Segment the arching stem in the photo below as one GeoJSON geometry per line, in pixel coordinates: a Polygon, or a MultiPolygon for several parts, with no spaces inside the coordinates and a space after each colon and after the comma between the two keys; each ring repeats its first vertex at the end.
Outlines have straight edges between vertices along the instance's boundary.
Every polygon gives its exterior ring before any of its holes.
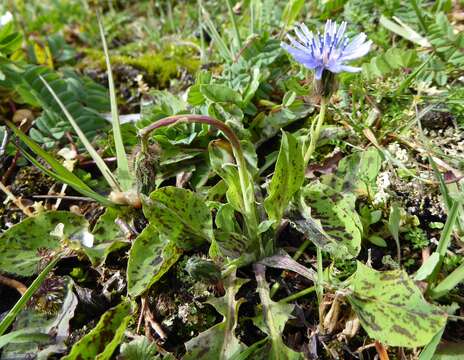
{"type": "MultiPolygon", "coordinates": [[[[148,148],[148,137],[151,132],[159,128],[179,123],[201,123],[213,126],[222,131],[225,136],[230,143],[232,147],[237,166],[242,193],[246,224],[248,235],[251,239],[256,240],[258,236],[257,229],[258,226],[256,213],[255,202],[254,187],[252,179],[248,171],[240,141],[231,128],[221,121],[205,115],[185,114],[187,115],[177,115],[164,118],[155,122],[140,130],[138,134],[141,140],[142,152],[148,148]]],[[[262,247],[260,243],[261,251],[262,247]]]]}

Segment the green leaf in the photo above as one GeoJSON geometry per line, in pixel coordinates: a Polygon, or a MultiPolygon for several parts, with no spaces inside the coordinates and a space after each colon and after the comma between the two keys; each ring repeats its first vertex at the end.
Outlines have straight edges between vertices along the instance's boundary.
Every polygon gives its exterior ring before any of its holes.
{"type": "Polygon", "coordinates": [[[381,237],[377,235],[372,235],[368,237],[368,241],[372,243],[377,246],[386,248],[388,245],[386,241],[381,237]]]}
{"type": "Polygon", "coordinates": [[[153,224],[149,224],[135,240],[130,250],[127,268],[127,274],[128,292],[130,296],[135,297],[140,295],[148,289],[157,281],[169,270],[171,266],[175,264],[182,254],[182,250],[174,245],[174,242],[170,236],[171,242],[169,242],[168,238],[159,234],[153,224]]]}
{"type": "Polygon", "coordinates": [[[120,354],[121,358],[125,360],[157,360],[162,359],[158,355],[157,347],[154,342],[150,342],[145,336],[139,336],[133,340],[128,343],[122,344],[120,354]]]}
{"type": "Polygon", "coordinates": [[[394,239],[396,244],[397,250],[397,256],[399,262],[401,259],[401,253],[399,237],[399,233],[401,218],[401,208],[397,205],[393,205],[391,208],[389,217],[388,222],[388,228],[394,239]]]}
{"type": "Polygon", "coordinates": [[[416,50],[412,49],[402,49],[393,47],[389,49],[384,53],[379,54],[371,59],[369,63],[364,63],[362,67],[362,75],[369,80],[373,80],[379,77],[387,76],[394,72],[404,68],[414,67],[419,62],[416,50]]]}
{"type": "Polygon", "coordinates": [[[372,196],[377,190],[376,179],[381,168],[383,159],[379,150],[374,147],[370,147],[369,149],[362,151],[356,152],[342,159],[339,164],[337,171],[336,176],[323,176],[323,182],[330,184],[330,186],[342,192],[351,192],[357,195],[372,196]]]}
{"type": "MultiPolygon", "coordinates": [[[[68,338],[70,334],[70,324],[71,320],[74,316],[78,301],[77,297],[73,292],[73,284],[69,278],[65,278],[63,282],[64,286],[61,293],[52,296],[58,295],[61,301],[56,313],[50,314],[37,310],[33,307],[27,306],[19,313],[13,326],[14,331],[0,337],[0,348],[7,344],[2,352],[1,359],[26,358],[36,358],[39,360],[48,359],[48,355],[65,352],[67,349],[65,342],[68,338]]],[[[55,276],[54,281],[60,281],[55,276]]]]}
{"type": "MultiPolygon", "coordinates": [[[[433,288],[431,292],[432,298],[436,299],[448,294],[451,291],[456,288],[456,286],[464,281],[464,264],[462,264],[457,268],[443,280],[434,288],[433,288]]],[[[431,255],[439,255],[435,253],[431,255]]]]}
{"type": "Polygon", "coordinates": [[[229,87],[225,85],[213,84],[205,84],[200,86],[200,91],[208,100],[212,102],[225,103],[232,103],[236,105],[240,105],[242,101],[242,96],[237,92],[229,87]]]}
{"type": "Polygon", "coordinates": [[[302,359],[302,354],[296,352],[289,348],[283,343],[282,334],[286,323],[289,319],[294,308],[294,304],[280,303],[272,301],[270,297],[270,290],[265,278],[265,265],[255,264],[254,269],[257,282],[257,290],[260,297],[262,308],[262,314],[254,319],[254,323],[262,331],[269,335],[269,342],[264,346],[258,352],[262,359],[279,360],[302,359]]]}
{"type": "Polygon", "coordinates": [[[293,24],[296,19],[299,15],[304,6],[305,2],[304,0],[291,0],[289,1],[288,1],[283,12],[282,17],[282,21],[285,25],[286,29],[288,25],[293,24]]]}
{"type": "Polygon", "coordinates": [[[83,247],[83,250],[91,262],[93,266],[97,266],[103,263],[111,252],[118,250],[129,245],[130,243],[126,238],[125,234],[122,232],[121,227],[115,222],[121,214],[120,210],[113,208],[107,208],[97,221],[92,231],[94,238],[94,243],[92,247],[83,247]]]}
{"type": "Polygon", "coordinates": [[[121,133],[117,102],[112,69],[107,44],[102,23],[100,19],[98,19],[98,23],[106,62],[107,70],[109,93],[110,97],[112,126],[117,160],[117,171],[119,183],[124,191],[127,191],[131,189],[134,181],[133,177],[129,169],[128,159],[125,150],[121,133]]]}
{"type": "Polygon", "coordinates": [[[238,311],[243,299],[235,300],[235,296],[240,288],[247,280],[235,278],[235,274],[231,274],[225,281],[224,285],[225,291],[225,295],[220,298],[212,298],[207,301],[210,304],[223,316],[223,321],[215,325],[209,329],[201,333],[196,337],[192,339],[185,344],[187,352],[183,359],[188,360],[203,359],[208,360],[212,358],[222,360],[232,359],[247,347],[237,339],[235,335],[235,329],[237,325],[238,311]]]}
{"type": "Polygon", "coordinates": [[[110,359],[114,351],[122,340],[125,331],[131,319],[132,308],[130,302],[122,302],[117,306],[109,310],[103,314],[95,328],[94,328],[74,345],[68,355],[62,358],[62,360],[106,360],[110,359]]]}
{"type": "Polygon", "coordinates": [[[82,130],[79,125],[65,106],[54,90],[43,77],[39,75],[39,77],[42,81],[47,89],[51,94],[60,107],[66,118],[69,122],[85,147],[87,151],[95,162],[100,171],[105,179],[112,189],[116,191],[121,191],[120,186],[118,182],[106,164],[98,153],[92,145],[85,134],[82,130]]]}
{"type": "Polygon", "coordinates": [[[380,272],[372,269],[358,262],[358,267],[356,272],[350,280],[352,293],[348,295],[348,299],[358,316],[363,327],[371,338],[375,339],[388,346],[417,347],[424,346],[429,343],[432,339],[446,324],[447,314],[436,306],[426,302],[420,290],[403,270],[397,270],[380,272]]]}
{"type": "Polygon", "coordinates": [[[211,214],[203,199],[198,195],[188,190],[170,186],[153,191],[150,195],[149,199],[144,199],[143,208],[145,216],[149,221],[161,234],[174,241],[177,246],[188,251],[206,241],[212,243],[214,239],[211,214]]]}
{"type": "Polygon", "coordinates": [[[421,266],[417,271],[414,276],[415,281],[422,281],[427,279],[434,271],[440,260],[440,255],[436,252],[435,252],[431,254],[431,255],[421,266]]]}
{"type": "Polygon", "coordinates": [[[49,164],[53,171],[50,170],[42,164],[33,156],[23,149],[22,150],[23,154],[28,160],[45,173],[63,183],[68,184],[81,194],[92,198],[104,205],[109,206],[113,205],[111,201],[92,190],[89,186],[78,177],[66,168],[57,160],[51,155],[44,150],[37,144],[20,130],[11,122],[7,122],[7,124],[12,130],[17,137],[28,146],[34,154],[40,157],[49,164]]]}
{"type": "Polygon", "coordinates": [[[441,340],[445,328],[444,328],[436,334],[431,341],[431,342],[424,347],[419,356],[419,360],[431,360],[441,340]]]}
{"type": "Polygon", "coordinates": [[[74,234],[88,227],[88,223],[84,217],[67,211],[51,211],[42,213],[36,216],[28,218],[10,228],[0,235],[0,271],[21,276],[30,276],[36,274],[40,271],[39,264],[42,259],[41,251],[48,250],[53,251],[57,250],[61,247],[60,238],[51,234],[59,223],[64,224],[63,236],[69,238],[74,234]]]}
{"type": "Polygon", "coordinates": [[[401,36],[406,39],[423,47],[430,47],[430,44],[428,40],[419,34],[410,27],[402,22],[398,18],[394,18],[395,22],[392,21],[382,15],[380,19],[380,24],[389,30],[401,36]]]}
{"type": "MultiPolygon", "coordinates": [[[[99,132],[104,133],[108,127],[108,122],[98,113],[105,112],[109,109],[109,104],[106,91],[104,87],[94,82],[89,78],[80,76],[75,72],[69,69],[60,69],[60,73],[46,67],[29,64],[7,63],[9,64],[0,64],[0,69],[5,75],[5,81],[0,81],[0,87],[17,92],[21,101],[36,107],[41,107],[44,111],[35,120],[29,134],[36,142],[43,144],[48,148],[52,148],[63,142],[66,132],[72,131],[72,127],[63,116],[61,109],[39,79],[39,75],[44,77],[57,94],[85,134],[92,141],[99,132]]],[[[59,52],[63,55],[63,47],[60,45],[59,52]]]]}
{"type": "Polygon", "coordinates": [[[274,174],[269,187],[269,194],[264,203],[265,208],[270,220],[274,221],[274,228],[278,227],[282,218],[283,214],[294,194],[299,190],[303,183],[304,179],[304,162],[302,152],[302,146],[294,136],[289,133],[283,132],[281,145],[274,174]]]}
{"type": "Polygon", "coordinates": [[[343,259],[349,259],[357,256],[361,248],[362,228],[361,220],[355,209],[355,198],[353,194],[343,194],[328,186],[321,183],[315,183],[306,187],[302,190],[300,203],[302,214],[302,218],[293,219],[293,226],[299,231],[303,233],[316,245],[336,258],[343,259]]]}
{"type": "Polygon", "coordinates": [[[238,171],[235,165],[232,155],[232,151],[228,143],[221,141],[212,141],[209,145],[209,157],[211,166],[216,173],[224,180],[227,185],[227,193],[226,191],[227,200],[234,209],[244,214],[245,212],[243,201],[243,196],[239,178],[238,171]]]}

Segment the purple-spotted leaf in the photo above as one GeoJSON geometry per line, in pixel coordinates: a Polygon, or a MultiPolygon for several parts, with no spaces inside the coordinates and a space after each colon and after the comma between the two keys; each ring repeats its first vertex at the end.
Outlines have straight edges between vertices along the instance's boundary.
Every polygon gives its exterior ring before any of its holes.
{"type": "Polygon", "coordinates": [[[380,272],[372,269],[358,262],[357,270],[351,279],[351,288],[352,292],[347,298],[358,316],[363,327],[370,337],[390,346],[413,347],[419,347],[427,345],[432,339],[446,324],[447,314],[436,306],[426,302],[419,289],[403,270],[397,270],[380,272]]]}
{"type": "Polygon", "coordinates": [[[355,209],[355,199],[354,195],[341,193],[330,187],[322,183],[316,183],[308,186],[302,190],[300,202],[301,208],[301,218],[292,219],[292,225],[299,231],[306,235],[316,245],[336,258],[347,259],[357,256],[361,248],[362,226],[360,218],[355,209]]]}
{"type": "Polygon", "coordinates": [[[150,195],[149,199],[144,199],[143,206],[144,215],[160,234],[175,242],[176,246],[183,249],[189,250],[205,242],[214,242],[211,214],[203,199],[198,195],[188,190],[171,186],[169,186],[153,191],[150,195]]]}
{"type": "Polygon", "coordinates": [[[274,228],[278,227],[282,218],[283,214],[294,194],[299,190],[303,183],[304,179],[304,162],[302,152],[302,146],[294,136],[289,133],[283,132],[280,149],[274,173],[269,188],[269,194],[264,203],[265,208],[270,220],[274,220],[274,228]]]}
{"type": "Polygon", "coordinates": [[[212,305],[223,317],[223,321],[215,325],[209,329],[201,333],[196,337],[192,339],[185,344],[187,352],[182,360],[207,360],[211,359],[226,360],[235,358],[247,347],[239,341],[235,335],[235,329],[237,325],[237,319],[238,311],[243,299],[236,300],[235,297],[239,289],[247,281],[243,279],[237,279],[233,272],[225,281],[224,287],[226,292],[224,296],[220,298],[213,298],[208,300],[208,303],[212,305]]]}
{"type": "Polygon", "coordinates": [[[69,354],[61,359],[63,360],[109,360],[115,350],[119,345],[123,337],[127,327],[131,319],[132,307],[129,302],[121,302],[120,304],[104,313],[95,327],[77,342],[73,346],[69,354]]]}
{"type": "Polygon", "coordinates": [[[41,259],[41,252],[57,250],[61,247],[60,238],[70,238],[75,234],[87,229],[88,223],[86,219],[82,216],[65,211],[52,211],[42,213],[34,217],[30,217],[12,227],[0,235],[0,272],[8,273],[23,276],[30,276],[38,273],[41,259]],[[58,225],[61,229],[61,236],[57,236],[53,234],[58,225]]]}
{"type": "Polygon", "coordinates": [[[245,213],[243,201],[243,196],[238,173],[234,160],[232,150],[230,144],[221,140],[211,141],[208,147],[209,151],[210,164],[213,169],[223,180],[227,186],[226,194],[228,202],[232,206],[234,210],[245,213]]]}
{"type": "Polygon", "coordinates": [[[148,289],[157,281],[175,264],[182,254],[182,250],[174,245],[174,241],[169,241],[166,237],[159,234],[153,225],[148,225],[135,240],[130,250],[127,268],[127,276],[128,292],[130,296],[135,297],[140,295],[148,289]]]}

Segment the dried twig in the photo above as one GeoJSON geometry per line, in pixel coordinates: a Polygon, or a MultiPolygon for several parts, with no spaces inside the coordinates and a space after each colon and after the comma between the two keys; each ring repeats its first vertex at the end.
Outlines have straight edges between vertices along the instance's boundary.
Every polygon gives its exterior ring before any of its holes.
{"type": "Polygon", "coordinates": [[[161,339],[166,339],[167,337],[165,333],[160,324],[156,321],[154,316],[150,309],[149,308],[146,302],[146,297],[142,297],[141,302],[142,300],[142,310],[144,315],[146,328],[144,332],[147,332],[147,325],[153,329],[161,339]]]}
{"type": "Polygon", "coordinates": [[[6,194],[8,198],[10,198],[17,207],[27,216],[33,216],[33,214],[29,208],[22,203],[21,199],[16,197],[0,180],[0,190],[1,190],[6,194]]]}

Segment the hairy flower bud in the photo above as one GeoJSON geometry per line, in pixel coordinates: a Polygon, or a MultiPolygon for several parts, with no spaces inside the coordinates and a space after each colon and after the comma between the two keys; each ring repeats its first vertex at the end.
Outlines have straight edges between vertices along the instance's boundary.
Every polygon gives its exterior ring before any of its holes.
{"type": "Polygon", "coordinates": [[[199,281],[206,283],[217,283],[221,278],[221,272],[218,266],[212,261],[207,259],[203,259],[198,257],[191,257],[187,262],[185,269],[188,273],[194,280],[199,281]]]}
{"type": "Polygon", "coordinates": [[[149,145],[146,150],[140,150],[136,152],[134,163],[134,167],[136,178],[137,192],[149,195],[155,188],[155,182],[157,170],[159,166],[159,158],[160,148],[156,145],[149,145]]]}

